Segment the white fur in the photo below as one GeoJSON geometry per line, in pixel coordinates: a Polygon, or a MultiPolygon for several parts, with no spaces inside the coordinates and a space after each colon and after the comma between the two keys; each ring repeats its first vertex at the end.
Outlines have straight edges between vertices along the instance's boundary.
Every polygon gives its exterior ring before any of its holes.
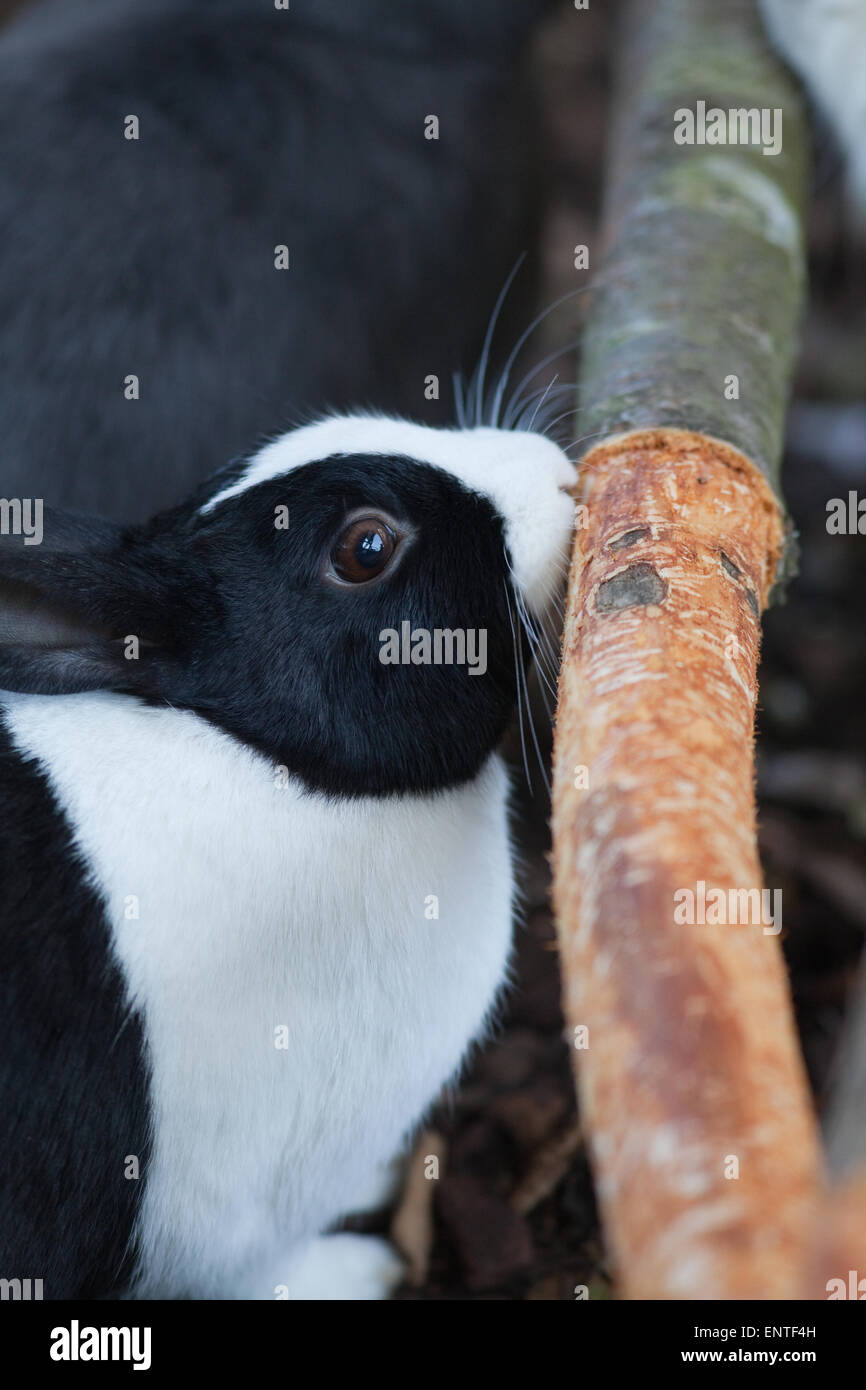
{"type": "Polygon", "coordinates": [[[315,1239],[298,1247],[287,1259],[283,1257],[269,1268],[258,1271],[254,1280],[240,1291],[242,1297],[285,1300],[320,1301],[369,1301],[387,1296],[398,1286],[405,1274],[404,1263],[384,1239],[345,1232],[315,1239]]]}
{"type": "Polygon", "coordinates": [[[480,428],[470,430],[433,429],[394,418],[357,415],[333,417],[294,431],[267,445],[252,458],[243,476],[202,507],[204,513],[251,487],[309,463],[340,454],[402,455],[445,469],[467,487],[488,497],[503,519],[515,577],[531,609],[538,614],[545,607],[566,559],[560,545],[550,543],[567,535],[574,508],[572,501],[561,489],[573,486],[576,474],[573,466],[552,440],[527,432],[480,428]]]}
{"type": "Polygon", "coordinates": [[[296,1242],[315,1235],[362,1200],[374,1176],[456,1069],[503,979],[509,949],[512,879],[506,820],[507,777],[497,754],[469,786],[427,797],[335,802],[275,783],[273,765],[190,713],[149,708],[125,696],[90,694],[64,697],[5,695],[7,719],[19,749],[38,757],[64,807],[106,902],[117,952],[135,1005],[142,1008],[152,1067],[155,1148],[148,1171],[141,1224],[144,1296],[273,1297],[271,1279],[294,1259],[296,1242]],[[289,1026],[289,1050],[276,1049],[274,1029],[289,1026]],[[439,896],[439,920],[425,918],[426,899],[439,896]],[[132,896],[140,899],[139,919],[125,917],[132,896]]]}

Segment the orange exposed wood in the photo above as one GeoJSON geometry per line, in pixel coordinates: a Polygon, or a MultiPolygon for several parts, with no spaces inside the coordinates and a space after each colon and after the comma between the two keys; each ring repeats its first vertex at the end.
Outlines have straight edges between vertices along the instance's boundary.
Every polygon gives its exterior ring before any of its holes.
{"type": "Polygon", "coordinates": [[[669,429],[639,432],[605,442],[586,456],[568,602],[554,762],[554,887],[568,1025],[588,1028],[587,1046],[574,1050],[584,1125],[589,1136],[606,1230],[625,1296],[643,1298],[784,1298],[802,1295],[820,1179],[818,1142],[791,1013],[778,932],[768,913],[747,925],[736,923],[725,896],[727,924],[712,924],[718,908],[703,909],[707,921],[685,924],[690,891],[696,917],[713,889],[741,890],[754,915],[762,880],[755,839],[753,732],[761,613],[782,551],[783,532],[777,504],[761,473],[737,450],[695,432],[669,429]]]}

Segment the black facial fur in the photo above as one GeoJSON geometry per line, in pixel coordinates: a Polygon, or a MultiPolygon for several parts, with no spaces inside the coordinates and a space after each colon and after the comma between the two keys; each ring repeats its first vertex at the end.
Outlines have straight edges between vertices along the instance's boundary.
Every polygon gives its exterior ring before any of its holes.
{"type": "MultiPolygon", "coordinates": [[[[405,458],[355,455],[310,463],[239,493],[200,515],[206,488],[191,503],[119,535],[114,546],[74,554],[4,549],[0,563],[9,577],[24,578],[113,632],[114,641],[93,641],[76,650],[0,649],[0,687],[51,692],[109,687],[195,711],[286,767],[309,787],[341,795],[427,792],[473,778],[503,734],[515,697],[514,645],[506,591],[507,571],[502,523],[491,503],[439,468],[405,458]],[[347,517],[359,509],[385,512],[403,532],[395,562],[372,583],[336,585],[325,576],[329,552],[347,517]],[[415,629],[484,631],[486,670],[475,674],[465,664],[382,664],[380,634],[406,623],[415,629]],[[140,638],[139,657],[126,660],[121,638],[140,638]],[[289,509],[286,529],[274,524],[280,508],[289,509]]],[[[225,488],[237,471],[219,476],[215,491],[225,488]]]]}

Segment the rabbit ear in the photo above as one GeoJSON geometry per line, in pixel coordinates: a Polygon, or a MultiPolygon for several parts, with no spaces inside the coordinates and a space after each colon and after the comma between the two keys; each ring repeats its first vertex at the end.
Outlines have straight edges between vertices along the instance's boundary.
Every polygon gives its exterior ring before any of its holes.
{"type": "Polygon", "coordinates": [[[105,688],[154,695],[167,669],[156,634],[167,610],[166,580],[153,575],[135,553],[134,535],[110,524],[53,511],[43,516],[43,531],[39,541],[20,534],[0,536],[0,688],[29,693],[62,694],[105,688]]]}
{"type": "Polygon", "coordinates": [[[26,499],[16,504],[7,501],[0,503],[0,555],[23,549],[25,553],[66,552],[85,552],[99,549],[108,550],[117,544],[124,532],[124,528],[112,522],[56,508],[48,508],[39,500],[26,499]]]}
{"type": "Polygon", "coordinates": [[[40,509],[34,535],[17,531],[0,535],[0,581],[9,586],[20,586],[19,597],[24,607],[28,607],[26,593],[32,597],[31,611],[36,612],[40,599],[45,611],[54,608],[77,616],[80,621],[110,622],[109,611],[120,598],[119,581],[122,574],[123,530],[115,525],[51,509],[40,509]]]}
{"type": "Polygon", "coordinates": [[[55,695],[100,690],[110,690],[141,695],[157,695],[159,682],[153,679],[155,672],[149,662],[146,671],[132,660],[126,670],[120,643],[84,643],[73,647],[46,647],[35,645],[0,645],[0,689],[17,692],[55,695]]]}
{"type": "Polygon", "coordinates": [[[33,587],[0,578],[0,646],[17,645],[40,645],[55,647],[70,645],[94,635],[94,626],[61,606],[50,602],[33,587]]]}

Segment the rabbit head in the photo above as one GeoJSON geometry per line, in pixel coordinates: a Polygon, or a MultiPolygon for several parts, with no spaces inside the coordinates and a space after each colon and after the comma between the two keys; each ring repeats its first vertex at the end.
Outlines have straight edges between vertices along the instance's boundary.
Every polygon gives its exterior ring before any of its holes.
{"type": "Polygon", "coordinates": [[[0,631],[0,688],[57,695],[101,688],[193,711],[277,761],[310,788],[348,796],[432,791],[472,778],[501,738],[516,699],[522,619],[541,620],[565,565],[573,514],[574,467],[556,445],[541,435],[488,428],[437,430],[385,417],[333,417],[288,433],[213,477],[191,500],[140,526],[125,528],[46,511],[39,546],[6,535],[0,543],[0,567],[7,617],[0,631]]]}

